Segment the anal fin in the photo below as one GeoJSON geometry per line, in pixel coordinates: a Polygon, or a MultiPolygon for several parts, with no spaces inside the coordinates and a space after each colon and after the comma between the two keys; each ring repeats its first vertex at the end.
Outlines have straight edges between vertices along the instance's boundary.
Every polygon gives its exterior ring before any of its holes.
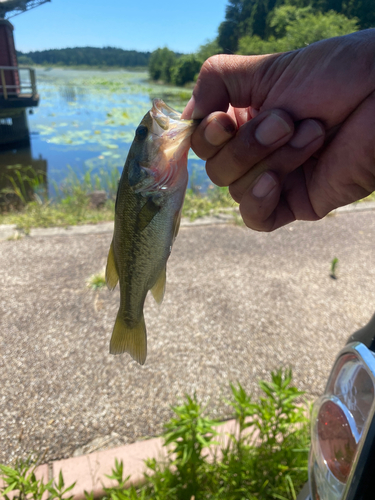
{"type": "Polygon", "coordinates": [[[152,294],[155,300],[159,305],[162,303],[165,291],[166,283],[166,267],[164,267],[157,280],[155,284],[151,289],[152,294]]]}
{"type": "Polygon", "coordinates": [[[107,262],[106,271],[105,275],[107,286],[110,290],[113,290],[116,286],[119,279],[119,278],[114,258],[113,245],[113,241],[112,241],[108,255],[107,262]]]}

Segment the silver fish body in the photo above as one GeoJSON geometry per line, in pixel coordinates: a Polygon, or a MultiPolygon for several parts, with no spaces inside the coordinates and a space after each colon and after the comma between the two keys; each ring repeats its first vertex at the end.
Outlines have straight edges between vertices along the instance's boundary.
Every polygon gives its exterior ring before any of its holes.
{"type": "Polygon", "coordinates": [[[191,120],[181,120],[181,115],[168,106],[160,99],[154,99],[152,108],[145,116],[138,127],[120,179],[116,201],[114,234],[108,257],[106,272],[107,285],[112,290],[119,281],[120,289],[120,305],[110,343],[110,352],[116,354],[127,352],[141,364],[145,363],[147,352],[147,340],[143,309],[147,293],[150,289],[156,301],[161,304],[164,295],[166,278],[166,264],[179,227],[182,206],[188,181],[187,158],[191,134],[198,123],[191,120]]]}

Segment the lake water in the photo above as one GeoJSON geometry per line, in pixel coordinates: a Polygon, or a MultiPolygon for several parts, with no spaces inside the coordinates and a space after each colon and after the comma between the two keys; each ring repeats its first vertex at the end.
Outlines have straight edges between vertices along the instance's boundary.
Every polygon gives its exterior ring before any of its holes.
{"type": "MultiPolygon", "coordinates": [[[[144,115],[150,109],[153,98],[160,97],[177,110],[182,111],[191,94],[190,90],[148,83],[148,74],[122,71],[105,71],[53,69],[40,69],[36,71],[38,92],[40,96],[39,107],[33,108],[28,117],[31,143],[29,148],[0,153],[0,171],[9,170],[10,165],[20,164],[24,166],[32,165],[35,170],[46,171],[49,196],[54,197],[56,188],[73,172],[80,177],[89,170],[94,174],[113,169],[122,169],[137,126],[144,115]]],[[[205,173],[203,162],[190,151],[188,166],[191,181],[203,190],[207,188],[209,181],[205,173]]]]}

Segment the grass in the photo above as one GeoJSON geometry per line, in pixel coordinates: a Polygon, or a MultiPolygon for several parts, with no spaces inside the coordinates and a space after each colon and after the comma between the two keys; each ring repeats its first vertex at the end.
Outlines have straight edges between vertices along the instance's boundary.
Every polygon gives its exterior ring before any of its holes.
{"type": "Polygon", "coordinates": [[[205,216],[231,211],[235,214],[237,205],[232,199],[226,187],[219,187],[211,185],[205,194],[201,194],[198,190],[193,187],[188,189],[185,196],[185,200],[183,208],[182,215],[192,220],[205,216]]]}
{"type": "MultiPolygon", "coordinates": [[[[0,191],[0,224],[14,224],[27,234],[31,228],[44,227],[65,227],[83,224],[94,224],[114,220],[114,208],[119,176],[118,168],[102,169],[97,173],[89,170],[80,178],[71,170],[69,175],[61,185],[54,185],[56,199],[51,203],[44,192],[45,181],[41,173],[33,171],[32,167],[17,166],[3,176],[2,183],[8,185],[0,191]],[[100,209],[94,208],[90,205],[89,194],[96,190],[105,190],[108,194],[108,198],[105,204],[100,209]]],[[[192,221],[205,216],[223,213],[232,214],[234,224],[241,224],[242,220],[238,214],[237,205],[230,196],[227,187],[222,188],[211,185],[206,192],[202,194],[192,181],[192,186],[187,189],[182,215],[192,221]]],[[[360,201],[375,201],[375,192],[366,198],[360,201]]]]}
{"type": "Polygon", "coordinates": [[[336,280],[337,278],[337,270],[338,262],[339,262],[337,257],[335,257],[331,262],[331,271],[330,276],[331,278],[336,280]]]}
{"type": "Polygon", "coordinates": [[[359,201],[375,201],[375,191],[372,193],[367,197],[359,201]]]}
{"type": "Polygon", "coordinates": [[[88,278],[87,283],[87,287],[97,291],[105,287],[106,285],[105,273],[104,270],[100,272],[95,274],[94,274],[88,278]]]}
{"type": "MultiPolygon", "coordinates": [[[[10,172],[5,174],[3,181],[8,186],[2,189],[3,204],[0,211],[0,224],[14,224],[27,234],[31,228],[44,227],[65,227],[83,224],[93,224],[114,220],[114,209],[119,173],[118,169],[102,170],[95,174],[89,169],[81,179],[71,170],[67,179],[60,185],[54,185],[56,199],[51,203],[44,191],[44,180],[41,173],[35,172],[29,167],[22,169],[17,167],[10,172]],[[96,190],[104,190],[109,194],[105,205],[98,209],[91,206],[89,194],[96,190]]],[[[235,205],[228,192],[227,188],[212,187],[203,195],[194,187],[187,189],[183,211],[183,216],[193,220],[205,216],[227,211],[231,209],[235,212],[235,205]]]]}
{"type": "MultiPolygon", "coordinates": [[[[231,408],[237,423],[237,430],[228,435],[226,442],[218,442],[217,422],[210,418],[195,396],[186,396],[184,401],[172,408],[174,415],[166,425],[163,437],[164,445],[167,449],[167,459],[163,464],[154,459],[146,461],[149,472],[145,473],[143,486],[126,488],[129,478],[122,462],[116,461],[109,478],[115,480],[116,486],[104,489],[104,500],[193,500],[295,500],[299,490],[307,479],[307,470],[309,439],[307,408],[296,403],[304,394],[291,384],[292,374],[288,368],[271,373],[271,381],[259,381],[263,395],[255,402],[240,384],[231,384],[231,399],[226,402],[231,408]]],[[[0,466],[0,476],[5,484],[0,490],[5,500],[10,500],[8,494],[15,490],[19,490],[18,500],[40,500],[46,492],[48,500],[61,499],[73,486],[66,487],[61,472],[58,480],[47,482],[37,481],[30,461],[25,463],[18,461],[12,467],[0,466]]],[[[85,492],[86,500],[94,500],[93,493],[85,492]]]]}

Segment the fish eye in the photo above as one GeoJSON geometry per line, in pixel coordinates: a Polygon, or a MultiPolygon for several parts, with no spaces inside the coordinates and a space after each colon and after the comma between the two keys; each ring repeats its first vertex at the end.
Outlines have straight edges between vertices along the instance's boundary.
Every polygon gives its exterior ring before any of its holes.
{"type": "Polygon", "coordinates": [[[148,129],[146,126],[142,125],[140,125],[136,130],[136,137],[141,140],[143,140],[147,137],[148,133],[148,129]]]}

